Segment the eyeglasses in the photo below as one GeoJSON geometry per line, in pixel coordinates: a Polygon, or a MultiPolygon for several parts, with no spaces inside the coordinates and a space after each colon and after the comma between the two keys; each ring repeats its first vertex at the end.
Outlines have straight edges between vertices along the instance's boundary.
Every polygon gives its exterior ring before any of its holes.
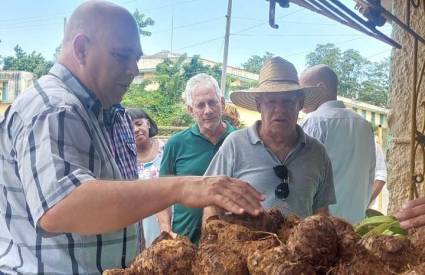
{"type": "Polygon", "coordinates": [[[281,165],[273,167],[275,174],[283,181],[276,187],[275,192],[275,196],[279,199],[285,200],[289,195],[289,184],[288,186],[289,180],[288,171],[287,167],[283,165],[281,165]]]}

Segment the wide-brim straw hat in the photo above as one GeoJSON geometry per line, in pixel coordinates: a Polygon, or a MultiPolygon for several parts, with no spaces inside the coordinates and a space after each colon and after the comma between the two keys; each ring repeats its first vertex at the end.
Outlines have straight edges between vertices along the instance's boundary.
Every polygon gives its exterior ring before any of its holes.
{"type": "Polygon", "coordinates": [[[241,107],[255,111],[257,110],[255,98],[264,93],[284,93],[298,91],[305,93],[306,90],[315,87],[308,87],[299,85],[298,76],[297,72],[293,64],[280,57],[273,57],[265,62],[259,73],[259,85],[258,87],[245,90],[236,91],[230,94],[230,98],[233,103],[241,107]]]}

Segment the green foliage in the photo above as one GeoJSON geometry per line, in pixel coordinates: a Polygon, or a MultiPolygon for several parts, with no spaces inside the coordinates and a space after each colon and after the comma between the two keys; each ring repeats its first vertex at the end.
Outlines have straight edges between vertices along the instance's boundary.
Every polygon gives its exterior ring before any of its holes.
{"type": "Polygon", "coordinates": [[[339,77],[339,95],[355,99],[384,107],[386,106],[388,98],[389,84],[389,75],[390,61],[387,59],[381,62],[370,62],[357,51],[352,49],[342,51],[333,44],[318,44],[314,52],[309,53],[306,57],[306,62],[308,67],[320,64],[325,64],[331,67],[339,77]]]}
{"type": "Polygon", "coordinates": [[[257,73],[258,74],[265,61],[269,59],[274,56],[274,54],[266,51],[264,55],[262,56],[256,55],[252,55],[246,62],[242,64],[242,67],[246,70],[253,73],[257,73]]]}
{"type": "Polygon", "coordinates": [[[134,13],[133,14],[134,19],[135,19],[139,30],[139,34],[142,36],[151,36],[152,33],[148,31],[145,30],[145,28],[149,26],[153,26],[155,22],[154,21],[153,19],[149,17],[145,17],[145,15],[144,14],[139,12],[140,11],[136,9],[134,13]]]}
{"type": "Polygon", "coordinates": [[[38,77],[39,77],[47,73],[53,65],[53,61],[47,61],[41,54],[34,51],[29,54],[24,51],[19,45],[16,45],[14,49],[15,53],[15,56],[10,56],[4,57],[3,62],[3,70],[17,70],[30,72],[34,73],[38,77]]]}

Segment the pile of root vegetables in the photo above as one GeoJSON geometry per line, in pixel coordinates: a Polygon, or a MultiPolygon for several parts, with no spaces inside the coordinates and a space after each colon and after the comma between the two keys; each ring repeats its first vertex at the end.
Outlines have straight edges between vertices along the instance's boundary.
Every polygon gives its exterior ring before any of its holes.
{"type": "Polygon", "coordinates": [[[141,253],[128,268],[106,270],[103,274],[219,274],[237,275],[252,274],[256,275],[317,274],[377,274],[381,275],[392,274],[425,274],[425,230],[411,231],[407,237],[397,234],[382,234],[374,233],[361,235],[355,232],[353,226],[343,220],[330,216],[313,215],[303,220],[293,217],[283,217],[278,210],[272,209],[259,217],[227,215],[209,218],[203,230],[200,243],[197,248],[185,237],[174,238],[164,233],[156,240],[152,246],[141,253]]]}

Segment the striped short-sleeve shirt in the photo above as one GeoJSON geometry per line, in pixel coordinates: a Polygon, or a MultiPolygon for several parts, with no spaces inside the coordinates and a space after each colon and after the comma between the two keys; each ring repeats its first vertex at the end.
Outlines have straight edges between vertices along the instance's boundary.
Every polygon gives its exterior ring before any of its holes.
{"type": "Polygon", "coordinates": [[[103,235],[49,234],[38,227],[38,222],[44,213],[80,185],[89,180],[96,179],[121,179],[122,176],[111,151],[111,142],[104,121],[102,106],[93,94],[88,90],[62,65],[56,63],[48,74],[35,83],[33,87],[18,97],[0,122],[0,273],[15,274],[98,274],[107,268],[127,266],[137,253],[137,239],[134,225],[103,235]]]}

